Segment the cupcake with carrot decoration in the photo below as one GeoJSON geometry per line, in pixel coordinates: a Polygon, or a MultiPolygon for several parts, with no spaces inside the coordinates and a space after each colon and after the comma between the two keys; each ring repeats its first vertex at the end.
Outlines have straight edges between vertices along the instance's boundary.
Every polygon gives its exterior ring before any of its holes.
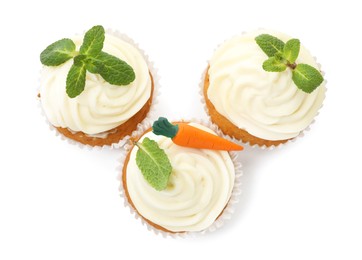
{"type": "Polygon", "coordinates": [[[47,47],[40,55],[41,62],[44,66],[41,73],[39,97],[43,111],[51,125],[55,127],[58,132],[68,138],[85,145],[95,146],[114,145],[124,138],[130,135],[147,116],[153,102],[153,94],[155,86],[153,79],[155,75],[151,65],[141,50],[127,37],[116,32],[108,31],[106,32],[102,26],[94,26],[83,35],[77,35],[70,39],[66,38],[55,42],[47,47]]]}
{"type": "Polygon", "coordinates": [[[151,127],[133,136],[133,143],[128,148],[128,152],[123,161],[123,167],[120,173],[121,189],[126,202],[153,230],[167,234],[183,234],[193,232],[211,231],[217,227],[221,226],[225,219],[229,218],[239,193],[241,171],[240,166],[236,161],[236,152],[244,148],[219,136],[210,128],[216,128],[211,125],[206,126],[200,123],[186,122],[175,122],[171,123],[165,118],[160,117],[151,127]]]}
{"type": "Polygon", "coordinates": [[[326,89],[324,80],[319,65],[309,51],[301,44],[299,40],[282,33],[268,30],[259,30],[233,37],[226,41],[218,47],[210,60],[209,65],[202,83],[202,89],[207,112],[210,116],[213,123],[219,126],[223,133],[243,142],[261,146],[276,146],[299,136],[313,121],[324,101],[326,89]]]}

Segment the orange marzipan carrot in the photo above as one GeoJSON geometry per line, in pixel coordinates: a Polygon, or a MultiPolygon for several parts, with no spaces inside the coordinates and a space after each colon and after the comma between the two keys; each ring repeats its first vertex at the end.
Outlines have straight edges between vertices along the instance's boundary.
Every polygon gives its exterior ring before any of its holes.
{"type": "Polygon", "coordinates": [[[153,125],[153,132],[157,135],[163,135],[171,138],[174,143],[180,146],[202,149],[221,150],[229,151],[234,150],[243,150],[243,147],[239,145],[213,134],[192,126],[187,123],[179,123],[175,125],[171,124],[166,118],[160,117],[153,125]]]}

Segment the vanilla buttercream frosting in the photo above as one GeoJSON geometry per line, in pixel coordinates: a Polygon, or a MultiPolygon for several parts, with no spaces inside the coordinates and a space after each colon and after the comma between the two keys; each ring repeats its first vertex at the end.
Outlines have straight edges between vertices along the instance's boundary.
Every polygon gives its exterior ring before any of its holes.
{"type": "MultiPolygon", "coordinates": [[[[282,72],[268,72],[262,69],[263,62],[268,58],[255,41],[255,37],[261,34],[270,34],[286,42],[292,37],[278,32],[266,30],[259,30],[244,34],[234,37],[220,45],[215,52],[209,63],[210,67],[208,71],[210,83],[207,93],[209,99],[217,111],[236,126],[257,137],[268,140],[284,140],[296,137],[312,122],[324,100],[326,88],[324,82],[310,94],[304,92],[296,87],[292,79],[292,72],[289,68],[282,72]]],[[[305,47],[301,44],[299,56],[295,63],[304,63],[319,68],[315,59],[305,47]]]]}
{"type": "MultiPolygon", "coordinates": [[[[81,131],[89,135],[101,136],[99,134],[112,129],[124,123],[139,111],[151,96],[152,82],[147,64],[143,56],[138,49],[129,43],[113,35],[106,33],[104,44],[102,51],[117,57],[129,64],[133,69],[135,73],[135,80],[128,85],[124,86],[120,86],[112,85],[107,82],[98,74],[93,74],[87,71],[85,89],[80,95],[74,98],[70,98],[66,93],[66,78],[69,70],[73,63],[72,59],[58,66],[53,67],[45,66],[42,71],[40,81],[40,85],[41,104],[46,115],[51,124],[57,127],[63,127],[75,132],[81,131]]],[[[83,36],[77,36],[72,39],[76,45],[78,51],[83,40],[83,36]]]]}
{"type": "MultiPolygon", "coordinates": [[[[168,187],[162,191],[158,191],[151,187],[145,179],[136,164],[136,155],[138,148],[134,146],[131,151],[126,170],[127,174],[126,183],[129,196],[133,204],[140,215],[152,222],[170,231],[176,232],[189,231],[201,231],[211,226],[221,213],[227,204],[230,198],[233,189],[235,176],[235,170],[233,162],[228,152],[212,150],[188,148],[179,146],[173,143],[171,139],[163,136],[158,136],[150,132],[148,132],[140,138],[140,142],[146,137],[156,141],[160,147],[165,151],[172,165],[172,172],[170,176],[168,187]]],[[[206,131],[214,133],[213,131],[199,124],[191,123],[192,126],[200,128],[206,131]]]]}

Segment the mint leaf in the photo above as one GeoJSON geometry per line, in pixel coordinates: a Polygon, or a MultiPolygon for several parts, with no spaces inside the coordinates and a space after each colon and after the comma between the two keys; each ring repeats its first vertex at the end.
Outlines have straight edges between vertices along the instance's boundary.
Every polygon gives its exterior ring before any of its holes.
{"type": "Polygon", "coordinates": [[[309,65],[305,64],[296,64],[295,61],[296,61],[300,51],[300,41],[297,39],[292,39],[288,41],[285,45],[284,42],[277,38],[268,34],[261,34],[255,38],[256,41],[260,48],[267,54],[269,58],[264,62],[262,66],[265,71],[272,72],[280,72],[284,71],[288,66],[292,71],[292,79],[297,87],[306,93],[310,93],[314,91],[323,81],[323,77],[319,71],[313,67],[309,65]]]}
{"type": "Polygon", "coordinates": [[[73,64],[68,73],[66,81],[66,92],[69,97],[73,98],[79,95],[84,90],[85,84],[86,72],[88,71],[92,73],[100,74],[104,80],[114,85],[127,85],[135,80],[135,73],[132,67],[125,62],[118,58],[102,51],[105,38],[105,31],[103,27],[99,25],[93,27],[85,33],[81,47],[80,45],[79,54],[76,50],[76,46],[72,40],[66,38],[53,43],[46,48],[40,55],[40,59],[43,64],[49,66],[57,66],[67,61],[72,58],[74,58],[73,64]]]}
{"type": "Polygon", "coordinates": [[[90,56],[95,56],[102,51],[105,35],[105,31],[103,27],[101,26],[95,26],[88,30],[85,34],[83,41],[79,51],[81,55],[82,54],[90,56]]]}
{"type": "Polygon", "coordinates": [[[138,150],[136,154],[136,163],[141,172],[148,183],[154,188],[159,191],[166,189],[167,187],[169,177],[172,171],[172,167],[170,162],[165,152],[158,146],[157,142],[146,137],[142,143],[137,143],[138,150]]]}
{"type": "Polygon", "coordinates": [[[100,52],[95,58],[91,58],[92,62],[92,66],[94,66],[94,71],[97,71],[105,80],[111,84],[116,85],[127,85],[131,83],[135,78],[135,74],[131,66],[125,62],[116,57],[104,52],[100,52]]]}
{"type": "Polygon", "coordinates": [[[261,48],[268,57],[272,57],[275,56],[276,53],[281,53],[283,52],[284,44],[285,46],[284,42],[277,38],[271,35],[267,34],[262,34],[258,36],[255,39],[260,48],[261,48]]]}
{"type": "Polygon", "coordinates": [[[79,60],[78,58],[78,61],[76,56],[75,60],[76,60],[70,69],[67,76],[66,83],[66,92],[70,98],[73,98],[79,95],[83,91],[85,87],[86,69],[85,63],[79,60]]]}
{"type": "Polygon", "coordinates": [[[292,78],[296,86],[303,91],[307,93],[310,93],[314,91],[323,81],[323,77],[319,71],[313,67],[307,64],[298,64],[295,69],[294,69],[292,74],[292,78]]]}
{"type": "Polygon", "coordinates": [[[284,58],[290,63],[294,63],[296,60],[299,54],[300,48],[300,41],[297,39],[292,39],[288,41],[287,41],[284,47],[283,52],[283,58],[284,58]]]}
{"type": "Polygon", "coordinates": [[[281,72],[285,70],[286,70],[287,66],[281,60],[276,57],[272,57],[264,61],[264,62],[262,66],[265,71],[272,72],[281,72]]]}
{"type": "Polygon", "coordinates": [[[50,66],[57,66],[61,64],[74,57],[76,47],[74,43],[74,42],[70,39],[65,38],[55,42],[47,47],[40,55],[40,60],[43,65],[50,66]]]}

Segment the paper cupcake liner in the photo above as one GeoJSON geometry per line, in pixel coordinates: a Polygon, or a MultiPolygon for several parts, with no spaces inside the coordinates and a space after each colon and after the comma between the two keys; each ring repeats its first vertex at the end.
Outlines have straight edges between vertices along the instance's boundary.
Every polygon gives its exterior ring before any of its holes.
{"type": "MultiPolygon", "coordinates": [[[[126,136],[117,143],[114,143],[110,145],[96,146],[92,146],[87,144],[83,144],[79,142],[69,138],[58,132],[58,131],[49,121],[41,104],[40,98],[38,98],[38,106],[41,111],[42,116],[44,116],[45,120],[49,127],[51,131],[54,131],[56,136],[58,136],[63,140],[73,145],[77,145],[81,148],[94,149],[114,148],[115,149],[123,147],[127,142],[134,132],[139,131],[141,124],[151,122],[153,122],[155,115],[155,107],[158,102],[158,98],[160,94],[159,90],[160,86],[159,82],[160,78],[158,74],[158,69],[154,66],[154,62],[151,61],[148,56],[143,49],[140,48],[138,43],[137,43],[131,38],[125,34],[121,33],[116,30],[107,29],[105,32],[121,39],[135,47],[141,54],[146,62],[149,70],[152,76],[153,80],[154,87],[150,109],[145,118],[138,124],[137,128],[133,131],[131,135],[126,136]]],[[[37,93],[40,93],[40,76],[38,80],[39,85],[37,93]]]]}
{"type": "MultiPolygon", "coordinates": [[[[321,106],[318,110],[318,111],[313,120],[310,124],[295,137],[287,141],[287,142],[276,145],[272,145],[270,146],[254,144],[254,145],[250,144],[250,142],[245,142],[229,135],[223,133],[217,125],[215,124],[218,129],[219,130],[230,140],[239,144],[242,144],[252,148],[258,148],[264,150],[273,150],[276,148],[280,148],[303,137],[306,132],[310,131],[310,127],[315,123],[315,120],[318,116],[322,107],[323,107],[323,102],[321,106]]],[[[206,74],[208,69],[207,68],[209,64],[208,60],[206,67],[203,72],[201,76],[201,79],[199,85],[199,93],[201,96],[201,102],[206,113],[209,121],[212,122],[206,103],[205,97],[203,92],[204,88],[204,82],[206,74]]],[[[324,79],[326,91],[325,91],[323,99],[325,99],[327,90],[327,81],[324,77],[325,76],[325,72],[321,70],[321,65],[322,64],[318,63],[316,56],[313,57],[316,62],[318,66],[318,68],[321,72],[323,76],[324,79]]],[[[214,49],[214,53],[218,48],[218,47],[227,41],[228,40],[226,40],[221,43],[217,45],[218,46],[214,49]]],[[[241,35],[245,34],[247,32],[242,32],[241,35]]],[[[263,28],[258,28],[261,29],[263,28]]]]}
{"type": "MultiPolygon", "coordinates": [[[[149,231],[151,231],[157,235],[159,234],[165,237],[171,237],[176,238],[180,237],[185,238],[201,235],[212,232],[220,228],[224,225],[226,221],[230,219],[235,210],[235,206],[239,201],[239,196],[242,192],[241,188],[242,182],[241,183],[242,173],[242,164],[237,160],[238,156],[238,152],[229,152],[231,158],[233,162],[235,169],[235,178],[234,185],[230,199],[223,211],[221,215],[216,219],[212,225],[205,229],[201,231],[191,231],[179,233],[173,233],[167,232],[157,229],[151,225],[140,216],[136,211],[130,204],[125,194],[122,178],[122,171],[125,160],[133,145],[129,142],[124,146],[124,150],[121,151],[121,155],[119,161],[119,165],[116,169],[118,176],[117,178],[120,183],[119,190],[122,198],[124,202],[124,206],[128,208],[130,212],[136,219],[140,219],[141,223],[146,226],[149,231]]],[[[225,136],[217,126],[209,121],[204,121],[196,119],[190,120],[183,120],[181,121],[193,122],[198,123],[207,127],[216,132],[221,137],[225,138],[225,136]]],[[[139,129],[132,134],[132,138],[136,138],[143,135],[145,131],[152,127],[152,124],[148,122],[140,125],[139,129]]]]}

